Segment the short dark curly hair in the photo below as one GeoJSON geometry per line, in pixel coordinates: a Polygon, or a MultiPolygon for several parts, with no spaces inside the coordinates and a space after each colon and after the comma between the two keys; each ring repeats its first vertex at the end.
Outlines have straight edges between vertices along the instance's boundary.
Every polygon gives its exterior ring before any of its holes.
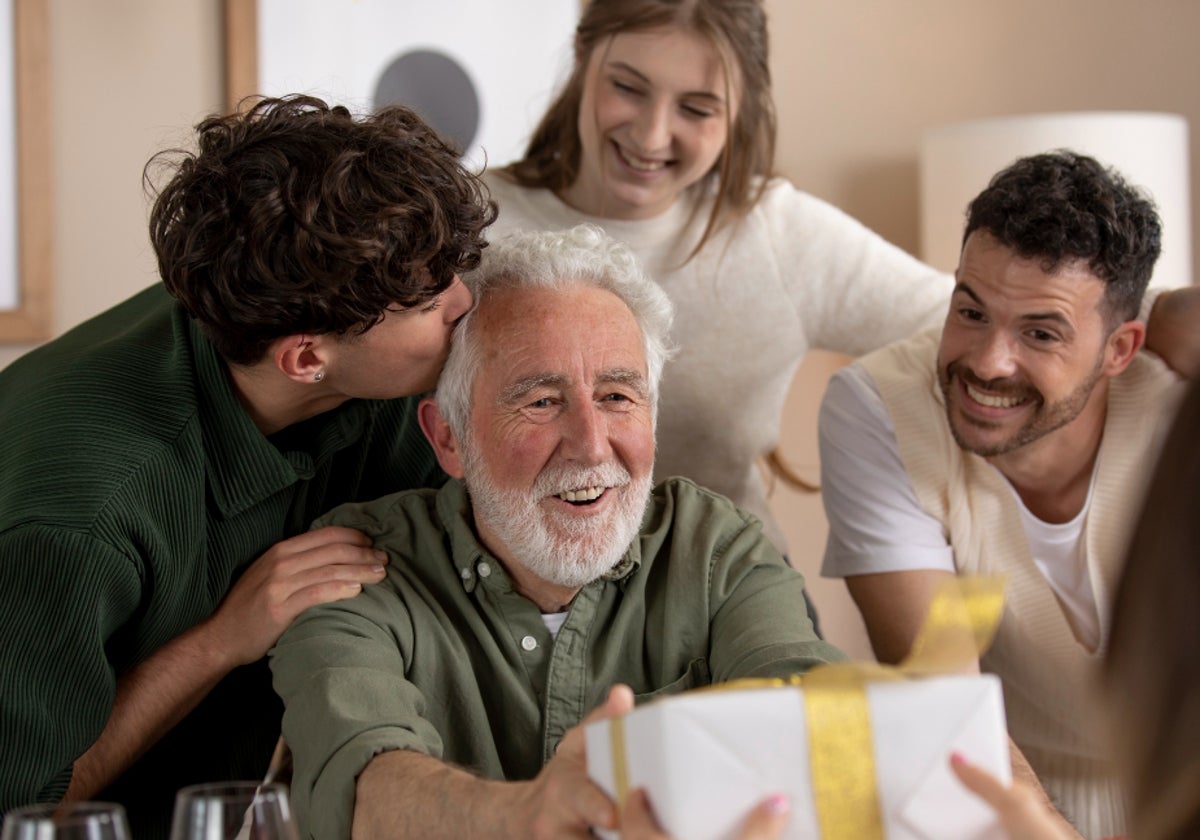
{"type": "Polygon", "coordinates": [[[1118,322],[1135,318],[1161,247],[1161,223],[1152,201],[1125,181],[1121,175],[1090,157],[1068,150],[1057,150],[1020,159],[993,177],[989,184],[969,205],[963,244],[972,232],[981,228],[1025,259],[1040,259],[1044,270],[1052,274],[1068,261],[1084,260],[1091,272],[1105,282],[1109,318],[1118,322]]]}
{"type": "Polygon", "coordinates": [[[445,290],[457,274],[475,267],[486,244],[482,231],[495,220],[496,209],[481,181],[462,167],[457,153],[410,109],[393,105],[361,119],[310,96],[258,100],[236,114],[209,117],[197,126],[198,151],[169,150],[153,156],[143,174],[152,192],[152,173],[167,168],[172,177],[155,197],[149,231],[163,281],[228,362],[249,365],[261,360],[273,340],[296,333],[362,334],[378,323],[389,308],[419,306],[445,290]]]}

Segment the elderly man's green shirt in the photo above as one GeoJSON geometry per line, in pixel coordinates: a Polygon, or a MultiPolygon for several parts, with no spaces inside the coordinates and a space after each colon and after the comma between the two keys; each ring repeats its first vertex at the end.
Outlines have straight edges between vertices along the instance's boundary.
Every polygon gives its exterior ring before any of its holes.
{"type": "Polygon", "coordinates": [[[436,756],[489,778],[517,780],[535,777],[565,732],[601,702],[612,683],[628,683],[639,699],[747,676],[785,676],[843,656],[815,635],[803,608],[803,577],[789,567],[763,535],[758,520],[684,479],[671,479],[654,491],[639,536],[621,562],[605,577],[584,587],[572,602],[564,624],[553,640],[535,604],[514,591],[502,565],[477,541],[463,484],[453,480],[439,491],[411,491],[336,509],[317,524],[341,524],[364,531],[391,556],[386,579],[354,598],[309,609],[289,628],[271,655],[275,686],[285,702],[284,733],[296,757],[292,791],[303,834],[323,838],[349,837],[356,777],[376,753],[407,748],[436,756]]]}

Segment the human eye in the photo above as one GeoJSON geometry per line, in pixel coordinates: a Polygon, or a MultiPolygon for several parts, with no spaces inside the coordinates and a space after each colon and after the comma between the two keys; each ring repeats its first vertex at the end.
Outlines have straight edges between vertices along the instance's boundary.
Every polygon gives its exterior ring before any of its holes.
{"type": "Polygon", "coordinates": [[[713,117],[717,115],[717,110],[713,108],[693,103],[685,103],[680,106],[682,111],[685,115],[699,119],[705,119],[713,117]]]}
{"type": "Polygon", "coordinates": [[[965,321],[974,322],[983,322],[986,316],[977,308],[969,306],[960,306],[957,310],[959,317],[965,321]]]}
{"type": "Polygon", "coordinates": [[[639,87],[629,82],[615,78],[611,80],[612,87],[620,93],[631,96],[640,96],[642,92],[639,87]]]}
{"type": "Polygon", "coordinates": [[[441,295],[434,298],[424,305],[419,311],[423,313],[430,313],[435,311],[440,308],[442,301],[441,295]]]}
{"type": "Polygon", "coordinates": [[[627,412],[640,403],[639,396],[630,389],[618,388],[601,393],[597,400],[602,409],[612,412],[627,412]]]}
{"type": "Polygon", "coordinates": [[[562,401],[551,394],[541,396],[532,396],[520,401],[516,406],[515,413],[520,415],[527,422],[540,425],[551,422],[558,416],[562,409],[562,401]]]}
{"type": "Polygon", "coordinates": [[[1041,344],[1049,344],[1059,341],[1059,336],[1053,331],[1040,328],[1032,328],[1027,331],[1027,335],[1034,343],[1041,344]]]}
{"type": "Polygon", "coordinates": [[[548,418],[553,416],[562,409],[564,402],[564,395],[558,390],[551,388],[539,388],[521,397],[517,402],[521,411],[531,418],[548,418]]]}

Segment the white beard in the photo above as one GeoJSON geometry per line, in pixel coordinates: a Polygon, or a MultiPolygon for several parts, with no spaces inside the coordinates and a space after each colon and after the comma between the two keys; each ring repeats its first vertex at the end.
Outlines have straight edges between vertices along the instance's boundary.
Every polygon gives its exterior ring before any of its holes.
{"type": "Polygon", "coordinates": [[[547,468],[539,475],[531,491],[505,490],[497,486],[472,442],[461,447],[464,478],[478,525],[484,525],[502,541],[514,559],[540,579],[567,588],[578,588],[599,578],[619,562],[639,532],[652,486],[650,474],[635,481],[624,467],[614,460],[591,468],[565,465],[547,468]],[[570,490],[595,486],[618,488],[618,504],[602,515],[588,518],[562,517],[547,513],[540,505],[541,499],[570,490]]]}

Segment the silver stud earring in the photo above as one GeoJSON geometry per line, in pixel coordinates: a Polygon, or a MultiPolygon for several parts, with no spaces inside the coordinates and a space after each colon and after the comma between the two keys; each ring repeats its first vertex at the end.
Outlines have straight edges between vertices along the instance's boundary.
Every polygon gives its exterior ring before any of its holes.
{"type": "Polygon", "coordinates": [[[325,375],[323,371],[317,371],[313,377],[314,381],[319,382],[323,380],[325,375]]]}

